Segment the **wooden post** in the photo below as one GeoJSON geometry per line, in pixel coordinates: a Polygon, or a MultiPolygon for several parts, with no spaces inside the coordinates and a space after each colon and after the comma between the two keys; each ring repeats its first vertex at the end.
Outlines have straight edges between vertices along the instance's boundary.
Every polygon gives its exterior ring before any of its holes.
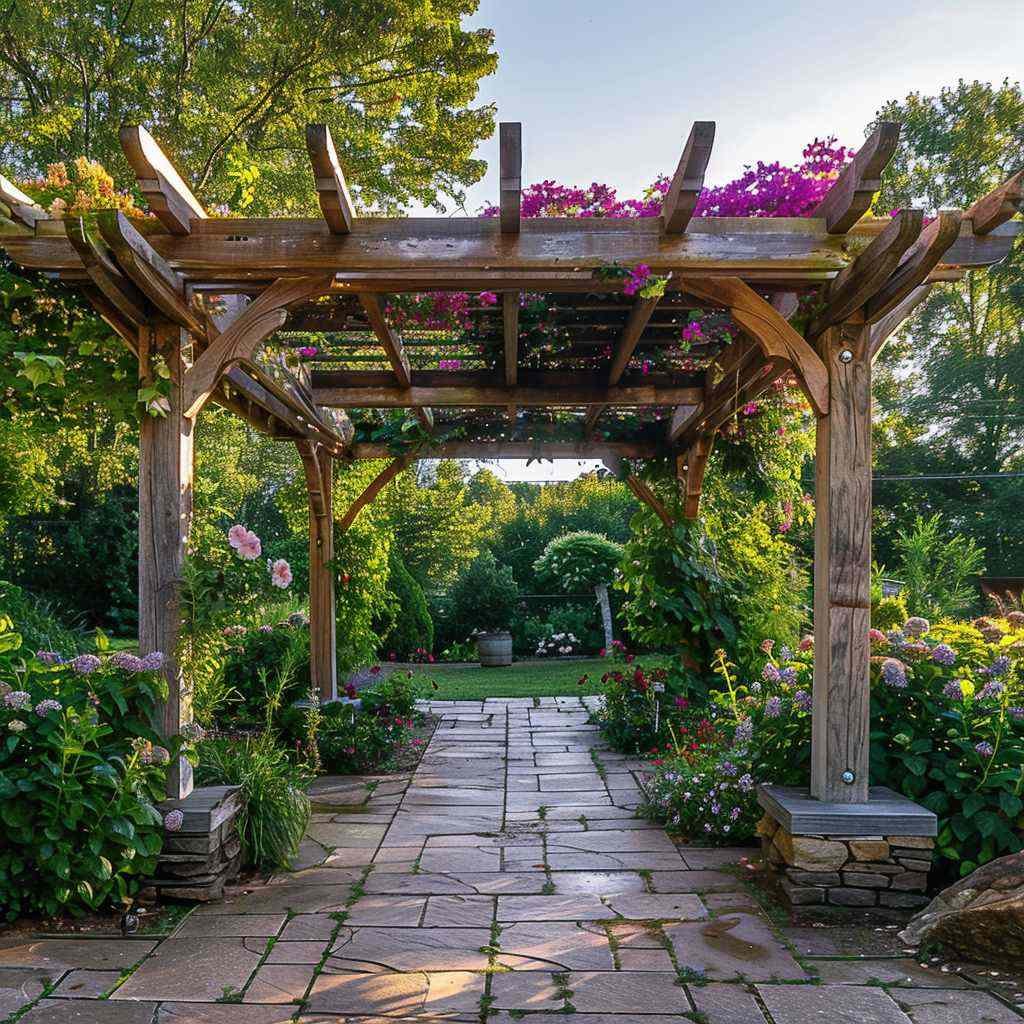
{"type": "Polygon", "coordinates": [[[847,803],[866,803],[868,794],[871,527],[871,384],[870,331],[862,322],[845,322],[822,333],[819,350],[830,376],[829,413],[817,420],[814,594],[815,660],[813,694],[811,793],[820,800],[847,803]]]}
{"type": "Polygon", "coordinates": [[[309,555],[310,573],[310,667],[313,686],[319,690],[321,701],[337,699],[336,634],[336,621],[334,571],[330,564],[334,556],[332,506],[333,460],[321,447],[317,459],[322,498],[316,501],[310,493],[309,523],[310,539],[309,555]]]}
{"type": "MultiPolygon", "coordinates": [[[[170,370],[169,411],[166,416],[143,415],[140,430],[139,477],[139,643],[140,655],[160,650],[165,656],[164,669],[169,691],[158,726],[165,738],[179,733],[182,726],[191,720],[191,707],[176,658],[181,624],[180,602],[183,564],[192,515],[193,485],[193,422],[184,415],[182,389],[183,366],[181,349],[188,344],[188,334],[173,324],[140,327],[139,336],[140,378],[147,383],[152,379],[151,359],[160,355],[170,370]]],[[[186,797],[192,790],[192,768],[183,757],[171,766],[168,778],[168,795],[173,799],[186,797]]]]}

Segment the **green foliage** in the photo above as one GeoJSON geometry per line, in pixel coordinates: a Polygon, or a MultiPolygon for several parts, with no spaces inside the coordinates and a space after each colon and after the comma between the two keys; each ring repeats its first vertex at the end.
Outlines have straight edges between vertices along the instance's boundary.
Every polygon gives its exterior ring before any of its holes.
{"type": "Polygon", "coordinates": [[[534,564],[534,569],[541,583],[549,583],[567,593],[578,593],[601,584],[612,584],[617,573],[623,556],[623,547],[600,534],[584,531],[560,535],[548,543],[542,555],[534,564]]]}
{"type": "MultiPolygon", "coordinates": [[[[964,280],[936,285],[904,329],[890,341],[875,366],[875,463],[880,475],[991,474],[1020,470],[1024,464],[1024,305],[1024,249],[1020,244],[996,267],[968,272],[964,280]]],[[[1024,96],[1018,83],[960,82],[933,95],[913,94],[885,105],[876,117],[901,123],[900,145],[885,172],[875,206],[880,211],[923,204],[930,210],[948,207],[966,208],[1019,169],[1024,137],[1024,96]]],[[[941,516],[946,531],[961,533],[981,546],[991,573],[1003,576],[1024,575],[1024,532],[1010,528],[1024,502],[1024,478],[888,481],[875,488],[875,557],[891,565],[896,536],[923,509],[941,516]]]]}
{"type": "Polygon", "coordinates": [[[387,765],[391,758],[410,742],[409,731],[414,723],[414,695],[411,683],[405,675],[393,674],[370,689],[360,692],[361,705],[338,703],[329,704],[324,708],[318,739],[323,765],[328,772],[345,774],[379,770],[387,765]]]}
{"type": "Polygon", "coordinates": [[[380,498],[407,570],[423,588],[449,587],[479,553],[492,512],[470,500],[469,489],[460,463],[445,459],[437,464],[432,477],[423,476],[421,471],[408,471],[399,475],[380,498]]]}
{"type": "Polygon", "coordinates": [[[226,693],[224,701],[217,710],[217,719],[235,728],[265,724],[269,711],[287,707],[308,694],[311,686],[309,661],[310,643],[308,624],[303,615],[298,614],[275,624],[267,623],[255,628],[235,627],[227,638],[224,654],[223,683],[226,693]]]}
{"type": "Polygon", "coordinates": [[[151,875],[162,843],[163,821],[154,804],[164,796],[166,761],[178,751],[153,747],[150,741],[157,700],[166,696],[166,685],[156,672],[129,672],[118,668],[117,659],[96,658],[94,663],[75,662],[79,670],[63,664],[46,664],[29,656],[9,619],[0,615],[0,752],[0,815],[5,840],[0,846],[0,906],[8,921],[24,913],[75,915],[128,904],[146,877],[151,875]]]}
{"type": "Polygon", "coordinates": [[[879,597],[877,601],[872,599],[870,622],[873,627],[883,632],[887,632],[900,627],[909,618],[906,603],[901,595],[886,597],[879,597]]]}
{"type": "Polygon", "coordinates": [[[647,753],[666,733],[668,720],[665,684],[668,677],[665,669],[660,667],[649,670],[636,662],[618,648],[611,667],[601,676],[604,701],[594,715],[604,737],[615,750],[630,754],[647,753]]]}
{"type": "Polygon", "coordinates": [[[42,650],[60,651],[70,654],[86,647],[84,635],[66,626],[50,602],[4,580],[0,580],[0,618],[8,618],[13,624],[13,628],[20,636],[23,649],[27,652],[42,650]]]}
{"type": "MultiPolygon", "coordinates": [[[[1024,665],[1024,628],[1007,620],[978,620],[979,625],[944,623],[931,628],[925,620],[909,620],[907,637],[891,641],[878,631],[872,631],[870,784],[889,786],[936,812],[940,821],[935,864],[943,876],[965,875],[981,864],[1022,847],[1020,832],[1024,770],[1024,710],[1020,705],[1024,665]]],[[[720,721],[736,723],[733,747],[734,761],[749,760],[756,781],[783,784],[806,784],[810,751],[813,652],[808,642],[796,653],[783,648],[769,654],[759,678],[738,684],[728,675],[714,697],[720,721]]]]}
{"type": "Polygon", "coordinates": [[[927,518],[916,516],[911,529],[897,531],[895,550],[900,560],[897,570],[905,585],[901,595],[912,614],[931,618],[954,617],[967,611],[977,600],[972,578],[983,572],[984,552],[974,540],[959,534],[944,536],[941,516],[937,514],[927,518]]]}
{"type": "Polygon", "coordinates": [[[451,619],[462,624],[466,629],[486,632],[507,629],[511,621],[518,594],[518,589],[510,568],[498,564],[493,554],[486,550],[474,560],[452,589],[449,599],[451,619]]]}
{"type": "Polygon", "coordinates": [[[297,852],[311,813],[310,803],[305,791],[310,779],[307,769],[294,761],[268,731],[257,735],[205,739],[197,745],[199,760],[196,775],[199,785],[240,785],[242,806],[238,828],[247,864],[266,870],[286,868],[297,852]]]}
{"type": "Polygon", "coordinates": [[[420,647],[429,652],[433,650],[434,636],[433,624],[423,590],[415,579],[409,574],[397,550],[393,548],[391,554],[389,588],[396,601],[395,618],[393,625],[385,637],[383,645],[384,650],[395,653],[404,660],[420,647]]]}
{"type": "Polygon", "coordinates": [[[616,585],[627,596],[622,612],[634,642],[642,646],[681,651],[698,672],[710,664],[713,650],[724,643],[732,645],[736,638],[736,625],[726,609],[729,587],[720,570],[721,565],[715,546],[700,522],[677,521],[670,533],[654,512],[644,506],[633,519],[633,537],[625,546],[622,578],[616,585]]]}
{"type": "Polygon", "coordinates": [[[0,111],[0,138],[19,141],[0,146],[0,160],[23,172],[36,172],[49,163],[81,152],[101,161],[120,177],[128,176],[117,133],[122,123],[158,124],[160,141],[207,205],[230,203],[254,216],[314,211],[302,125],[327,122],[339,149],[339,157],[361,208],[394,211],[413,200],[431,206],[446,196],[461,202],[464,186],[481,179],[485,164],[472,156],[477,143],[493,132],[493,109],[473,106],[479,79],[495,70],[491,31],[463,29],[461,20],[477,7],[469,0],[432,4],[379,0],[337,4],[307,3],[280,5],[269,0],[188,8],[171,16],[159,0],[143,0],[123,7],[73,0],[65,5],[45,2],[29,4],[10,25],[0,75],[5,93],[26,98],[0,111]]]}

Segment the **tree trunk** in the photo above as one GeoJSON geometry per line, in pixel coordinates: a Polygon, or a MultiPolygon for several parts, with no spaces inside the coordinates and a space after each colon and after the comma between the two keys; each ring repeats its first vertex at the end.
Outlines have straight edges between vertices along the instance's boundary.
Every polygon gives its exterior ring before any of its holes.
{"type": "Polygon", "coordinates": [[[606,651],[610,652],[612,647],[613,639],[612,617],[607,585],[602,583],[595,586],[595,594],[601,611],[602,623],[604,634],[606,651]]]}

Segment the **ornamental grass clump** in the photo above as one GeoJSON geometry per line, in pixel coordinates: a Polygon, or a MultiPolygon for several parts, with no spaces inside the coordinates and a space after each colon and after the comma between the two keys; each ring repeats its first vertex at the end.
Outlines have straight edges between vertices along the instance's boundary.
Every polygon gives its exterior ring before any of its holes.
{"type": "Polygon", "coordinates": [[[81,914],[128,905],[146,877],[151,876],[162,844],[165,824],[155,805],[164,798],[167,766],[180,750],[178,741],[161,747],[153,728],[157,701],[166,697],[166,684],[159,673],[163,656],[153,653],[142,658],[122,652],[109,656],[101,636],[97,654],[64,655],[54,651],[41,651],[35,656],[25,649],[9,618],[0,616],[0,918],[12,920],[23,914],[81,914]]]}

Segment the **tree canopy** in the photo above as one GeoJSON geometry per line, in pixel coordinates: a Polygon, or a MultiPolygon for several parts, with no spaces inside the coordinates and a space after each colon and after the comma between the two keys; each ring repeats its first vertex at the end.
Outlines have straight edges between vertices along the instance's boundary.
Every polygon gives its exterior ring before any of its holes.
{"type": "Polygon", "coordinates": [[[254,215],[316,208],[303,132],[307,123],[327,123],[336,141],[341,164],[352,181],[355,201],[363,207],[393,210],[412,201],[442,207],[447,200],[461,203],[464,187],[479,180],[486,166],[472,155],[478,142],[493,132],[493,109],[473,106],[480,78],[495,70],[492,32],[462,28],[462,19],[477,10],[476,0],[307,0],[285,3],[274,0],[202,0],[193,4],[164,0],[38,0],[8,5],[0,16],[0,83],[5,100],[0,109],[0,163],[25,176],[39,173],[47,164],[80,154],[100,161],[120,180],[128,171],[116,136],[121,123],[145,123],[189,176],[198,196],[209,204],[249,205],[254,215]]]}
{"type": "MultiPolygon", "coordinates": [[[[968,273],[964,281],[936,286],[904,331],[884,351],[877,366],[876,469],[879,475],[979,474],[976,479],[877,483],[878,560],[892,560],[896,528],[920,512],[941,513],[945,528],[974,538],[985,548],[988,570],[996,575],[1024,574],[1024,542],[1013,511],[1024,505],[1024,479],[984,479],[984,475],[1024,469],[1024,256],[1019,245],[1000,266],[968,273]]],[[[914,204],[933,211],[942,203],[966,207],[1016,170],[1024,144],[1024,97],[1018,84],[960,83],[932,96],[913,93],[880,109],[878,118],[902,123],[901,143],[883,178],[876,208],[882,211],[914,204]]]]}

